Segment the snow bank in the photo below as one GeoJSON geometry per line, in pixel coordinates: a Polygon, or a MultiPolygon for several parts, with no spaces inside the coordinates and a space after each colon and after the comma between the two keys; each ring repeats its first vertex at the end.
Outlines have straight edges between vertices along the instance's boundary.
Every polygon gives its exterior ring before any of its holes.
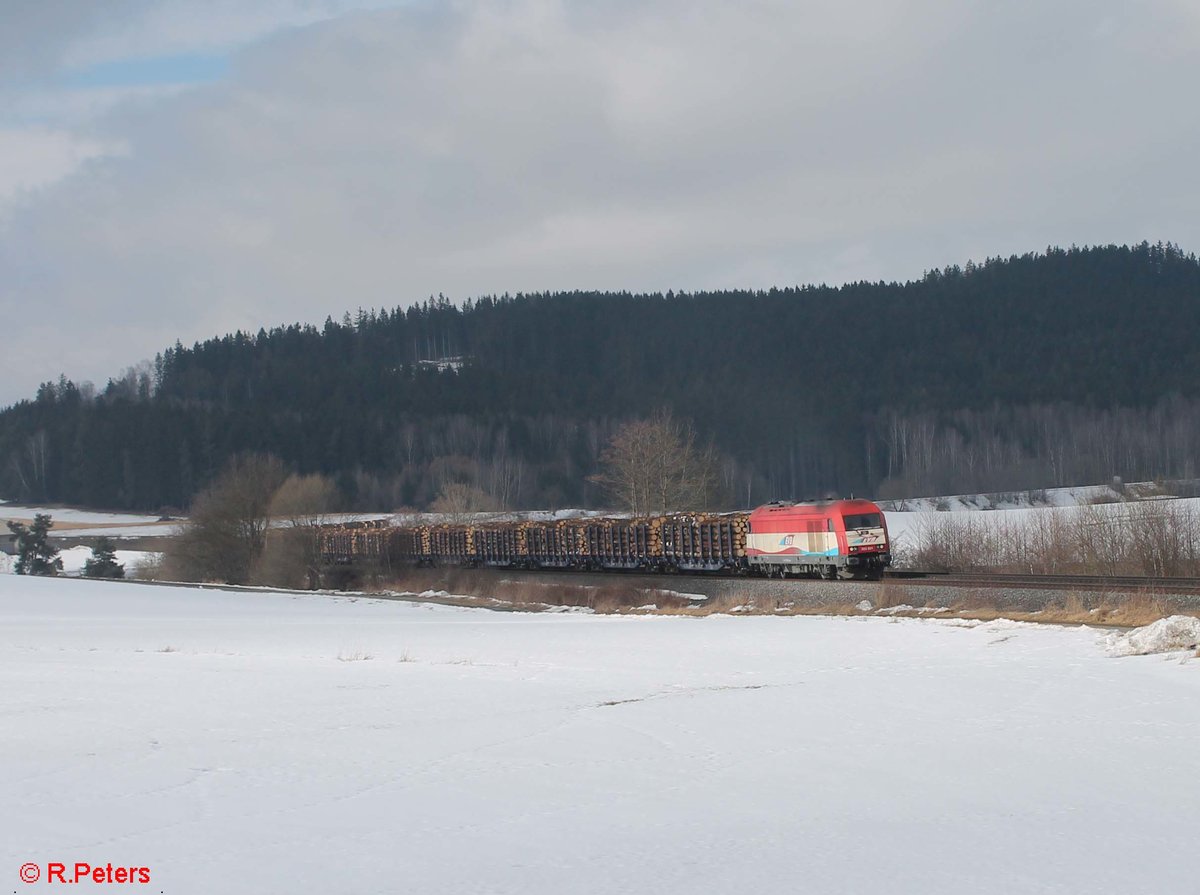
{"type": "Polygon", "coordinates": [[[1154,654],[1196,648],[1200,641],[1200,618],[1176,615],[1125,633],[1108,635],[1105,642],[1106,650],[1110,656],[1119,657],[1154,654]]]}

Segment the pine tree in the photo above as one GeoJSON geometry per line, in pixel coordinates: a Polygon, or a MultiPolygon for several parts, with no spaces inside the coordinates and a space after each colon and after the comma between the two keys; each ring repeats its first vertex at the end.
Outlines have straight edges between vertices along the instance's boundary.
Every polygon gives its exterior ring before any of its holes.
{"type": "Polygon", "coordinates": [[[115,579],[124,578],[125,574],[124,566],[116,561],[115,550],[114,546],[108,538],[101,537],[93,548],[92,557],[85,562],[84,573],[85,577],[115,579]]]}
{"type": "Polygon", "coordinates": [[[14,568],[16,574],[50,576],[62,571],[62,561],[58,555],[59,551],[48,542],[48,532],[53,523],[49,514],[36,514],[33,524],[28,527],[18,522],[7,522],[8,527],[11,533],[10,538],[15,543],[17,550],[17,561],[14,568]]]}

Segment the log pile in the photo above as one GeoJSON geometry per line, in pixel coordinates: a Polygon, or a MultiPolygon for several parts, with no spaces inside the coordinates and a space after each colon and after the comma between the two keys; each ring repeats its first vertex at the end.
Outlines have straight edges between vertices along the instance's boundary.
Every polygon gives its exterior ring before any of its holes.
{"type": "Polygon", "coordinates": [[[389,528],[385,522],[351,523],[323,528],[320,539],[322,555],[326,563],[350,563],[384,559],[391,563],[527,566],[709,570],[738,567],[744,563],[748,518],[746,513],[706,514],[691,513],[633,518],[588,518],[542,522],[519,521],[461,525],[450,523],[389,528]]]}

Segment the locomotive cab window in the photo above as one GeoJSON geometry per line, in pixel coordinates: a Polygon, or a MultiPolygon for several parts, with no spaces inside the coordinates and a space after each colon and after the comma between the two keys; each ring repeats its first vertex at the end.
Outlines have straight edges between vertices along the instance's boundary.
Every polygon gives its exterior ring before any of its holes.
{"type": "Polygon", "coordinates": [[[845,515],[844,520],[846,530],[854,530],[868,528],[881,528],[883,524],[881,515],[876,513],[867,513],[867,514],[845,515]]]}

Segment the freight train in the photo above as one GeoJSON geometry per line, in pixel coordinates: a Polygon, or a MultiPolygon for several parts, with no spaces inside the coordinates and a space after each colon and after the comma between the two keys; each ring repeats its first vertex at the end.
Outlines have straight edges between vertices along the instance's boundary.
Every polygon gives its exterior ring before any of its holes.
{"type": "Polygon", "coordinates": [[[474,524],[391,525],[387,522],[352,523],[322,528],[320,538],[322,559],[328,566],[368,566],[388,570],[407,566],[485,566],[530,569],[637,570],[652,572],[725,572],[763,575],[773,577],[878,578],[891,563],[890,543],[883,513],[876,504],[865,500],[838,500],[813,503],[773,502],[750,512],[708,514],[682,513],[626,518],[582,518],[552,521],[509,521],[474,524]]]}

